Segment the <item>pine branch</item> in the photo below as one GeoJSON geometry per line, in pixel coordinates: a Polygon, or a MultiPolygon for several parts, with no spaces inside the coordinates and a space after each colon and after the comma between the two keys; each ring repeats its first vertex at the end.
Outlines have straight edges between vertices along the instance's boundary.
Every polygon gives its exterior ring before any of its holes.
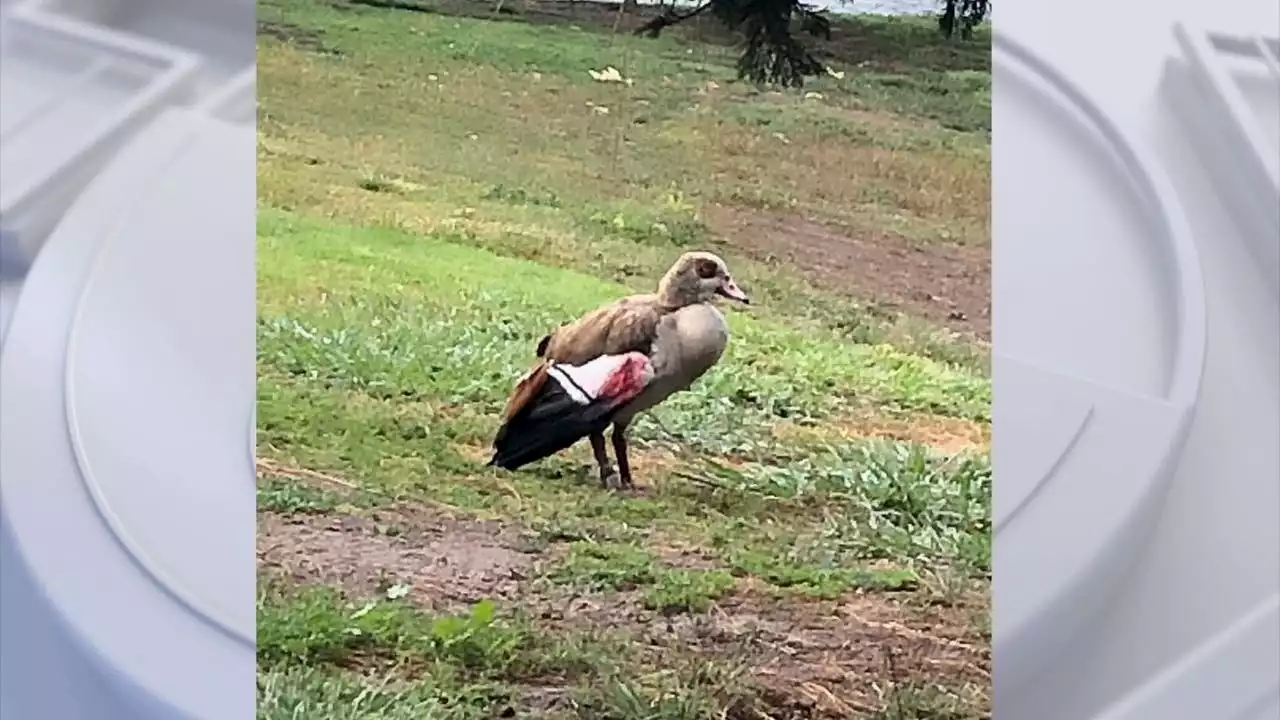
{"type": "Polygon", "coordinates": [[[667,9],[663,14],[643,24],[633,32],[637,35],[646,35],[652,38],[658,37],[663,29],[676,24],[684,22],[703,13],[712,7],[712,2],[708,2],[688,12],[682,14],[677,12],[672,8],[667,9]]]}

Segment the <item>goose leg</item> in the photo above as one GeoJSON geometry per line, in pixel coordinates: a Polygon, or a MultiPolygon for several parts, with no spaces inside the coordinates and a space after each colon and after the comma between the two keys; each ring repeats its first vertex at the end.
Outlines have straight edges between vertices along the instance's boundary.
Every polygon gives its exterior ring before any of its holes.
{"type": "Polygon", "coordinates": [[[623,423],[614,425],[611,438],[618,465],[620,487],[629,488],[634,487],[630,471],[626,433],[629,424],[623,423]]]}
{"type": "Polygon", "coordinates": [[[589,434],[589,438],[598,467],[602,486],[606,488],[612,488],[619,479],[619,475],[610,461],[606,448],[603,432],[589,434]]]}

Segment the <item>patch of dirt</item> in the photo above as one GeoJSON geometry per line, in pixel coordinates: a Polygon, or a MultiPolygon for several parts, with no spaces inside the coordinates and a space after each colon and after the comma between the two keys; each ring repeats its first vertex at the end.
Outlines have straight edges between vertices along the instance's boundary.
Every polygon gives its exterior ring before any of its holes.
{"type": "Polygon", "coordinates": [[[868,231],[852,237],[796,215],[717,205],[703,209],[708,228],[747,255],[763,261],[780,261],[798,269],[814,286],[917,317],[984,340],[990,340],[991,273],[988,249],[945,244],[922,245],[891,234],[868,231]]]}
{"type": "Polygon", "coordinates": [[[716,627],[721,636],[738,637],[753,633],[767,648],[767,661],[755,669],[758,678],[793,705],[845,718],[882,709],[881,691],[890,683],[933,683],[953,689],[990,686],[990,652],[971,641],[949,624],[926,626],[884,597],[865,597],[822,608],[779,607],[749,600],[716,627]]]}
{"type": "Polygon", "coordinates": [[[990,446],[990,426],[976,422],[946,417],[925,415],[896,418],[869,416],[829,421],[811,427],[783,422],[774,427],[774,435],[780,439],[802,436],[827,438],[833,435],[840,437],[883,438],[926,445],[948,456],[967,451],[986,452],[990,446]]]}
{"type": "MultiPolygon", "coordinates": [[[[672,662],[742,667],[775,716],[831,720],[869,715],[884,708],[886,687],[932,685],[963,693],[966,717],[990,717],[985,691],[990,684],[990,641],[975,628],[974,614],[986,612],[983,595],[950,606],[930,605],[909,594],[859,594],[836,602],[782,599],[758,588],[750,579],[740,580],[736,591],[704,614],[667,617],[643,608],[639,592],[586,593],[567,587],[537,587],[524,581],[535,574],[542,558],[521,550],[518,532],[501,524],[454,517],[437,509],[414,506],[375,511],[369,518],[342,514],[287,516],[268,512],[260,515],[258,559],[260,567],[300,583],[336,585],[351,599],[374,597],[398,582],[410,585],[409,599],[432,611],[456,612],[485,597],[521,606],[549,631],[622,631],[629,634],[639,662],[670,667],[672,662]]],[[[710,567],[698,548],[672,543],[662,546],[664,558],[681,567],[710,567]]],[[[563,688],[547,687],[551,701],[563,694],[563,688]]],[[[556,556],[554,547],[543,558],[556,556]]]]}
{"type": "Polygon", "coordinates": [[[493,448],[489,446],[482,446],[470,444],[457,443],[453,445],[455,450],[462,457],[473,462],[482,467],[489,461],[494,452],[493,448]]]}
{"type": "Polygon", "coordinates": [[[347,515],[286,516],[273,513],[260,513],[257,552],[259,567],[290,576],[295,582],[331,584],[340,588],[350,597],[371,597],[398,583],[410,585],[409,597],[427,608],[454,611],[486,598],[512,598],[538,558],[521,550],[514,534],[497,524],[455,519],[424,508],[375,512],[370,518],[347,515]]]}
{"type": "Polygon", "coordinates": [[[656,556],[663,564],[675,568],[697,570],[713,570],[719,568],[721,563],[714,553],[700,546],[683,541],[665,538],[656,533],[649,538],[649,543],[656,556]]]}
{"type": "Polygon", "coordinates": [[[538,599],[533,607],[544,623],[567,630],[606,627],[629,630],[637,646],[655,654],[653,660],[691,654],[702,660],[743,664],[758,686],[764,689],[768,704],[792,716],[811,718],[849,718],[870,715],[884,708],[883,691],[892,684],[931,684],[956,691],[967,689],[964,701],[973,717],[990,717],[985,691],[991,685],[990,643],[972,628],[972,607],[921,608],[885,595],[858,596],[838,602],[786,601],[746,588],[723,600],[707,614],[666,617],[642,609],[634,592],[538,599]]]}
{"type": "Polygon", "coordinates": [[[293,24],[265,21],[259,21],[257,25],[257,35],[271,37],[282,42],[290,43],[301,49],[314,53],[339,56],[341,52],[324,44],[320,31],[304,28],[293,24]]]}

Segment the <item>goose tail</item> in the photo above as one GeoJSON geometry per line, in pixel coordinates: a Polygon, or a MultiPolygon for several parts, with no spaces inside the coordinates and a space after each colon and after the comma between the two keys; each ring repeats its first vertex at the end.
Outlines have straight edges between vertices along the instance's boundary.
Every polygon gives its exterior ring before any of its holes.
{"type": "Polygon", "coordinates": [[[487,465],[512,471],[562,451],[591,434],[605,429],[622,406],[641,392],[652,377],[652,368],[647,357],[639,352],[622,355],[603,356],[579,366],[543,361],[519,381],[507,405],[504,420],[493,441],[493,455],[487,465]]]}

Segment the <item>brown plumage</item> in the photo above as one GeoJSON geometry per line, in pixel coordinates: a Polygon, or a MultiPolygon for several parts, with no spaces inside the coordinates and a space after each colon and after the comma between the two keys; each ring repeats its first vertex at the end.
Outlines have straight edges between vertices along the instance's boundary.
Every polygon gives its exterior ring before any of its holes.
{"type": "Polygon", "coordinates": [[[575,365],[587,362],[597,357],[635,351],[650,354],[660,319],[677,308],[664,305],[653,295],[638,295],[624,298],[591,312],[572,323],[560,328],[545,338],[545,343],[540,343],[542,358],[575,365]]]}
{"type": "Polygon", "coordinates": [[[653,374],[642,394],[606,415],[614,426],[613,444],[619,467],[615,473],[604,446],[603,426],[587,431],[603,482],[611,486],[615,478],[624,487],[632,485],[625,432],[632,417],[692,383],[720,358],[728,331],[718,311],[710,303],[716,295],[747,303],[747,297],[734,283],[723,260],[711,253],[692,252],[682,255],[661,280],[656,293],[625,297],[595,310],[541,338],[535,349],[540,362],[519,381],[507,404],[499,439],[505,438],[510,425],[521,418],[540,397],[548,378],[547,368],[553,363],[579,366],[601,357],[640,353],[649,358],[653,374]]]}
{"type": "Polygon", "coordinates": [[[547,379],[547,366],[546,362],[541,362],[528,373],[518,381],[515,390],[509,398],[503,414],[504,421],[509,421],[513,416],[527,405],[535,396],[547,379]]]}

